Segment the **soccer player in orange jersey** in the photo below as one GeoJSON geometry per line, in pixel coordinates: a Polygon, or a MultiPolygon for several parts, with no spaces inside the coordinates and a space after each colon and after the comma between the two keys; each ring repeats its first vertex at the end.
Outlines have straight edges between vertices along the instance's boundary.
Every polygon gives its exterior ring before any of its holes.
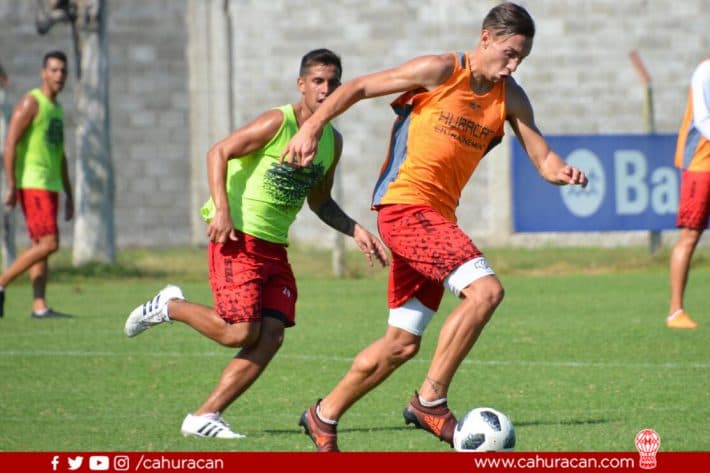
{"type": "Polygon", "coordinates": [[[670,328],[687,329],[696,329],[697,323],[683,310],[683,300],[689,272],[690,262],[696,246],[708,224],[708,219],[710,212],[710,59],[706,59],[697,66],[692,76],[685,114],[680,127],[675,158],[675,165],[682,170],[681,186],[677,225],[680,230],[679,237],[672,252],[670,263],[670,277],[671,295],[669,313],[665,324],[670,328]]]}
{"type": "Polygon", "coordinates": [[[470,52],[420,56],[392,69],[361,76],[341,85],[303,125],[281,155],[294,165],[308,165],[316,150],[320,129],[359,100],[402,92],[393,104],[397,117],[389,150],[374,192],[373,208],[377,210],[379,231],[392,256],[388,296],[389,318],[385,335],[358,354],[348,372],[330,393],[303,413],[299,421],[320,451],[338,451],[336,423],[355,402],[387,378],[395,369],[418,353],[423,332],[439,306],[445,288],[461,298],[459,305],[448,315],[439,334],[438,344],[425,378],[404,411],[405,422],[428,431],[451,445],[456,419],[447,406],[447,396],[453,377],[503,298],[503,286],[474,242],[457,226],[455,212],[463,188],[485,154],[502,139],[504,123],[507,119],[541,176],[554,185],[586,185],[587,179],[582,171],[565,163],[550,147],[536,126],[529,98],[511,76],[531,50],[536,26],[526,10],[510,2],[494,7],[484,19],[477,46],[470,52]]]}

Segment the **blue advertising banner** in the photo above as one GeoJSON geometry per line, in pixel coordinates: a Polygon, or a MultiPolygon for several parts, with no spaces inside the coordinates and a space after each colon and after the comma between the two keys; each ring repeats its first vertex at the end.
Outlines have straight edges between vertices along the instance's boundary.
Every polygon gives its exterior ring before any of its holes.
{"type": "Polygon", "coordinates": [[[583,170],[589,178],[588,187],[551,185],[542,179],[517,140],[512,140],[512,179],[513,225],[516,232],[664,230],[674,229],[679,197],[680,173],[673,163],[677,135],[652,134],[648,135],[587,135],[545,136],[551,146],[567,163],[583,170]]]}

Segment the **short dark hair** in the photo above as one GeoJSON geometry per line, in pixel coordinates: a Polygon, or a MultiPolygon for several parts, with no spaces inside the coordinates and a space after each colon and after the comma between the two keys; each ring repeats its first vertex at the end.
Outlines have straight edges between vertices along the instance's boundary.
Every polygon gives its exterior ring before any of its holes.
{"type": "Polygon", "coordinates": [[[332,65],[337,67],[339,78],[342,74],[342,66],[340,57],[332,51],[324,48],[320,48],[311,51],[304,55],[301,61],[299,74],[300,78],[306,75],[310,67],[321,64],[324,65],[332,65]]]}
{"type": "Polygon", "coordinates": [[[43,68],[46,68],[48,62],[50,58],[61,60],[66,66],[67,62],[67,58],[66,54],[62,51],[58,50],[54,50],[54,51],[47,52],[44,56],[43,61],[43,68]]]}
{"type": "Polygon", "coordinates": [[[496,36],[504,35],[506,36],[519,34],[532,39],[535,34],[535,25],[533,20],[529,13],[523,7],[511,2],[506,2],[498,5],[489,11],[483,21],[482,28],[493,31],[496,36]]]}

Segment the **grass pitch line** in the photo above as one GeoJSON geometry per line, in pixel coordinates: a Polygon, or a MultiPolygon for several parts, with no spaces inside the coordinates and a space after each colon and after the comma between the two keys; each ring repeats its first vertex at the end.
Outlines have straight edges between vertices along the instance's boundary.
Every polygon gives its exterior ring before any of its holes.
{"type": "MultiPolygon", "coordinates": [[[[489,366],[565,367],[572,368],[607,368],[660,369],[710,369],[710,363],[700,362],[688,362],[678,363],[674,362],[652,363],[614,363],[604,362],[553,360],[540,361],[518,360],[477,360],[465,359],[462,364],[489,366]]],[[[60,357],[79,358],[102,357],[145,357],[154,358],[158,357],[179,358],[226,357],[230,353],[213,351],[207,352],[133,352],[129,353],[119,352],[89,351],[61,351],[33,350],[31,351],[0,351],[0,357],[60,357]]],[[[278,357],[283,360],[325,361],[348,363],[352,363],[352,357],[347,357],[320,355],[283,354],[278,357]]],[[[409,363],[415,363],[428,364],[431,360],[423,358],[411,359],[409,363]]]]}

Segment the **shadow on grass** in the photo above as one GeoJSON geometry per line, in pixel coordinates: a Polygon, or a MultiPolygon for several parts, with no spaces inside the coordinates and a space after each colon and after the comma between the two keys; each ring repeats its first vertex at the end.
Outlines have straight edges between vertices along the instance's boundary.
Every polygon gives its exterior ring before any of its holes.
{"type": "Polygon", "coordinates": [[[118,263],[113,264],[103,263],[88,263],[77,267],[61,264],[51,267],[51,276],[53,281],[59,281],[78,280],[102,278],[109,279],[163,279],[168,275],[167,271],[152,269],[141,268],[137,266],[118,263]]]}
{"type": "Polygon", "coordinates": [[[543,421],[515,422],[515,427],[527,427],[531,426],[554,425],[567,425],[571,426],[578,425],[587,425],[606,424],[612,421],[609,419],[571,419],[569,420],[557,421],[553,420],[547,421],[543,421]]]}
{"type": "MultiPolygon", "coordinates": [[[[415,429],[411,426],[407,426],[403,425],[402,426],[398,426],[358,428],[338,428],[338,434],[341,434],[351,432],[397,432],[415,429]]],[[[264,432],[270,434],[283,435],[297,433],[303,434],[303,428],[299,426],[298,430],[294,429],[286,430],[288,429],[274,429],[264,430],[264,432]]]]}
{"type": "MultiPolygon", "coordinates": [[[[572,419],[561,421],[542,421],[516,422],[514,427],[523,427],[549,425],[587,425],[606,424],[612,421],[608,419],[572,419]]],[[[386,426],[362,428],[339,428],[338,431],[339,434],[351,432],[398,432],[408,430],[415,430],[412,426],[401,425],[403,426],[386,426]]],[[[272,435],[290,435],[296,433],[303,434],[303,430],[299,425],[298,429],[268,429],[263,432],[272,435]]]]}

